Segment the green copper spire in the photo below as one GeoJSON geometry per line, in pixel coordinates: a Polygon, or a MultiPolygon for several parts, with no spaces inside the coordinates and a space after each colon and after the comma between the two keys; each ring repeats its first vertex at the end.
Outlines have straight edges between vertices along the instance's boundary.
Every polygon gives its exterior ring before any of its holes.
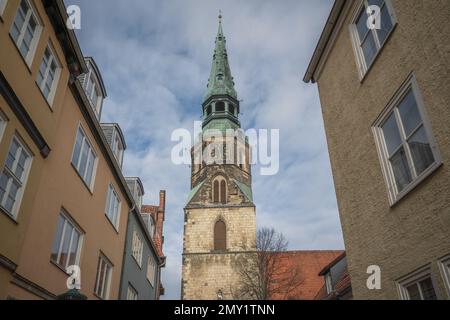
{"type": "Polygon", "coordinates": [[[237,93],[234,87],[234,80],[231,74],[226,47],[226,40],[223,34],[222,19],[222,13],[219,16],[219,24],[218,31],[215,43],[215,48],[212,66],[211,73],[208,83],[208,88],[204,97],[204,101],[215,95],[228,95],[237,100],[237,93]]]}

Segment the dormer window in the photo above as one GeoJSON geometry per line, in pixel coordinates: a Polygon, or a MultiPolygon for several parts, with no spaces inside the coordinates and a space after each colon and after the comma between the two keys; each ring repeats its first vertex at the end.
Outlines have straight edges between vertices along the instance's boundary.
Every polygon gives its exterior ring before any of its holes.
{"type": "Polygon", "coordinates": [[[152,238],[154,238],[156,228],[154,219],[152,214],[148,213],[142,213],[141,216],[147,228],[147,230],[152,238]]]}
{"type": "Polygon", "coordinates": [[[329,294],[333,292],[333,286],[331,272],[328,272],[325,276],[325,282],[327,294],[329,294]]]}
{"type": "Polygon", "coordinates": [[[144,189],[141,181],[139,178],[135,177],[136,178],[125,178],[128,187],[132,195],[138,209],[141,211],[142,207],[144,193],[144,189]]]}
{"type": "Polygon", "coordinates": [[[88,68],[88,73],[80,75],[79,79],[82,85],[84,91],[92,108],[96,116],[100,121],[103,102],[103,100],[106,96],[106,91],[104,87],[102,79],[97,66],[92,58],[86,58],[86,64],[88,68]]]}
{"type": "Polygon", "coordinates": [[[139,189],[138,189],[136,197],[136,205],[138,206],[139,210],[141,210],[143,201],[143,194],[141,190],[139,189]]]}
{"type": "Polygon", "coordinates": [[[98,116],[99,116],[100,112],[100,106],[99,101],[101,100],[100,95],[96,81],[94,76],[91,72],[91,74],[87,81],[86,91],[87,97],[88,97],[92,107],[98,116]]]}
{"type": "Polygon", "coordinates": [[[153,218],[150,214],[149,217],[149,224],[148,226],[150,235],[153,239],[155,232],[155,223],[153,218]]]}
{"type": "Polygon", "coordinates": [[[123,159],[124,152],[127,147],[125,143],[125,139],[123,135],[119,125],[116,123],[102,123],[101,126],[112,152],[118,163],[120,167],[122,167],[123,159]]]}
{"type": "Polygon", "coordinates": [[[112,147],[114,155],[119,163],[121,165],[123,161],[124,147],[119,134],[118,134],[116,130],[115,133],[112,147]]]}

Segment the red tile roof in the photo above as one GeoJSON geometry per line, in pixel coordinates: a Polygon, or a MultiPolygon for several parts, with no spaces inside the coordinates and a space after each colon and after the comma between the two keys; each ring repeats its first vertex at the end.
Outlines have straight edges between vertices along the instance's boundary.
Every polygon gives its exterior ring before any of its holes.
{"type": "Polygon", "coordinates": [[[298,268],[301,279],[301,284],[298,285],[296,289],[286,296],[285,294],[276,294],[270,299],[277,300],[313,300],[324,285],[324,278],[318,275],[322,269],[328,265],[338,257],[342,255],[344,251],[294,251],[292,252],[276,253],[280,258],[276,260],[280,268],[291,269],[298,268]]]}

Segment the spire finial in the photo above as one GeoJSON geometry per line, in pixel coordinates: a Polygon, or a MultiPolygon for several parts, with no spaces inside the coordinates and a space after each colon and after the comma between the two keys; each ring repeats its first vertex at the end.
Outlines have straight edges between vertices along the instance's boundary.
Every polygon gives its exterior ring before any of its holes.
{"type": "Polygon", "coordinates": [[[222,11],[220,8],[219,13],[219,17],[218,15],[219,21],[220,24],[222,22],[223,14],[222,16],[222,11]]]}

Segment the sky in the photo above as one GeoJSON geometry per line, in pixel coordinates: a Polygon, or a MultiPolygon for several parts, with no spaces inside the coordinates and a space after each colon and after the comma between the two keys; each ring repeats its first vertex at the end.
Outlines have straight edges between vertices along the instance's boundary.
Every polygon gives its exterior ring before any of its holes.
{"type": "Polygon", "coordinates": [[[170,140],[174,129],[183,128],[193,131],[194,121],[201,121],[201,106],[211,68],[215,37],[217,32],[219,10],[223,11],[223,25],[231,68],[241,106],[240,120],[244,129],[280,129],[280,172],[273,176],[260,176],[258,168],[254,168],[253,185],[254,201],[257,207],[257,227],[272,227],[284,234],[289,241],[289,250],[315,250],[344,248],[317,87],[301,81],[332,6],[333,0],[245,0],[165,0],[65,0],[66,5],[77,4],[81,9],[81,29],[77,33],[84,56],[93,56],[100,69],[108,94],[105,100],[101,122],[118,122],[124,132],[127,145],[124,161],[124,176],[140,176],[145,186],[145,203],[157,204],[159,190],[163,189],[167,191],[164,251],[167,257],[167,266],[163,271],[162,280],[167,293],[164,299],[180,299],[184,207],[190,188],[190,169],[187,165],[175,166],[171,160],[171,151],[176,143],[170,140]]]}

